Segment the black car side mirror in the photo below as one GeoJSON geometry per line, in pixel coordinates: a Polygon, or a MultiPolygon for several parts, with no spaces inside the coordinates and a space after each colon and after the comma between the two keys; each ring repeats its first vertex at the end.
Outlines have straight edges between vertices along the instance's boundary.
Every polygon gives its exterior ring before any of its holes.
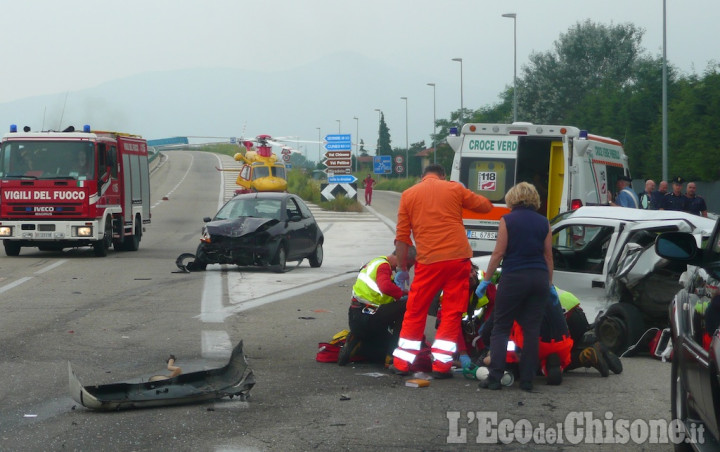
{"type": "Polygon", "coordinates": [[[692,234],[684,232],[667,232],[659,235],[656,240],[655,245],[655,251],[659,256],[670,260],[687,262],[691,261],[700,255],[701,253],[697,246],[695,237],[692,234]]]}
{"type": "Polygon", "coordinates": [[[291,222],[298,222],[302,220],[302,217],[299,215],[291,215],[288,220],[291,222]]]}
{"type": "Polygon", "coordinates": [[[213,220],[209,217],[204,217],[203,220],[203,222],[207,223],[213,220]]]}

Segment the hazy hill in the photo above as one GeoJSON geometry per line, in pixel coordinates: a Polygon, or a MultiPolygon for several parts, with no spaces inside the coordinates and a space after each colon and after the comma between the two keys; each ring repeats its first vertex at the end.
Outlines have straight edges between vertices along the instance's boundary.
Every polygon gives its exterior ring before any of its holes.
{"type": "MultiPolygon", "coordinates": [[[[317,138],[317,127],[322,127],[322,134],[337,133],[337,119],[341,119],[343,132],[355,134],[356,124],[352,116],[360,116],[360,135],[369,147],[374,147],[377,138],[378,108],[383,110],[389,125],[394,146],[405,146],[405,108],[401,96],[409,97],[409,128],[410,142],[429,139],[432,126],[432,89],[425,84],[432,81],[456,92],[458,80],[428,80],[426,74],[406,71],[354,54],[343,52],[302,67],[269,73],[256,72],[251,69],[210,68],[148,73],[111,81],[89,89],[22,99],[0,105],[0,127],[8,131],[9,124],[28,125],[34,129],[61,129],[71,124],[77,127],[89,122],[93,128],[119,130],[140,134],[147,138],[158,138],[180,135],[239,136],[244,133],[249,136],[265,133],[277,136],[299,136],[309,140],[317,138]]],[[[444,113],[440,107],[443,103],[438,89],[438,118],[447,117],[449,109],[457,109],[455,95],[445,101],[448,106],[444,113]]],[[[315,145],[307,145],[313,160],[315,156],[315,145]]]]}

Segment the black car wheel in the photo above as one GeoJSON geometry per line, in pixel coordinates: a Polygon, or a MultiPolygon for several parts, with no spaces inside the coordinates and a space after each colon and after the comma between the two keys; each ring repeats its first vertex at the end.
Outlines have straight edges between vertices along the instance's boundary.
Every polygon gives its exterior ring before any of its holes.
{"type": "Polygon", "coordinates": [[[619,356],[625,353],[626,356],[630,356],[638,351],[636,347],[631,350],[627,350],[636,344],[643,334],[644,330],[644,322],[641,314],[637,307],[628,303],[621,302],[611,305],[606,314],[598,320],[596,327],[596,333],[598,340],[611,350],[614,353],[619,356]]]}
{"type": "Polygon", "coordinates": [[[274,264],[274,271],[278,273],[282,273],[286,271],[287,258],[286,257],[286,253],[283,243],[278,248],[274,264]]]}
{"type": "MultiPolygon", "coordinates": [[[[671,412],[673,420],[678,420],[685,426],[688,419],[688,414],[685,385],[680,370],[680,357],[676,355],[672,360],[671,381],[671,412]]],[[[674,450],[678,452],[692,451],[692,447],[683,441],[675,445],[674,450]]],[[[675,349],[675,343],[672,348],[675,349]]]]}
{"type": "Polygon", "coordinates": [[[324,254],[323,253],[323,246],[322,242],[319,242],[316,247],[312,255],[308,256],[308,260],[311,266],[312,267],[316,268],[321,266],[323,261],[324,254]]]}

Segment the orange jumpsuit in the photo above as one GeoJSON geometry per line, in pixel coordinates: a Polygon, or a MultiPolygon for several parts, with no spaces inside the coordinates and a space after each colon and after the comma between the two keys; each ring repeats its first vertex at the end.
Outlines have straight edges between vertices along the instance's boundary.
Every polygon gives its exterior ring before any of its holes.
{"type": "Polygon", "coordinates": [[[442,180],[435,174],[429,172],[419,183],[403,192],[398,212],[396,241],[412,246],[411,233],[417,250],[415,273],[410,291],[398,345],[394,352],[394,365],[397,370],[407,373],[421,348],[428,310],[433,298],[439,291],[443,290],[442,317],[432,346],[433,372],[449,373],[452,363],[452,356],[457,350],[457,341],[460,336],[461,317],[466,308],[472,252],[462,220],[462,208],[482,213],[489,212],[492,208],[490,201],[465,188],[459,183],[442,180]]]}

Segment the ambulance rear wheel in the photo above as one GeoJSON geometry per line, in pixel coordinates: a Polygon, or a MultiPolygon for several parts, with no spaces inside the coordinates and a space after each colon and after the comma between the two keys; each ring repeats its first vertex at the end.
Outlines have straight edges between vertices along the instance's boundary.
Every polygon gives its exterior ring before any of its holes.
{"type": "Polygon", "coordinates": [[[5,252],[7,256],[17,256],[20,254],[21,246],[17,243],[9,240],[5,240],[4,243],[5,252]]]}

